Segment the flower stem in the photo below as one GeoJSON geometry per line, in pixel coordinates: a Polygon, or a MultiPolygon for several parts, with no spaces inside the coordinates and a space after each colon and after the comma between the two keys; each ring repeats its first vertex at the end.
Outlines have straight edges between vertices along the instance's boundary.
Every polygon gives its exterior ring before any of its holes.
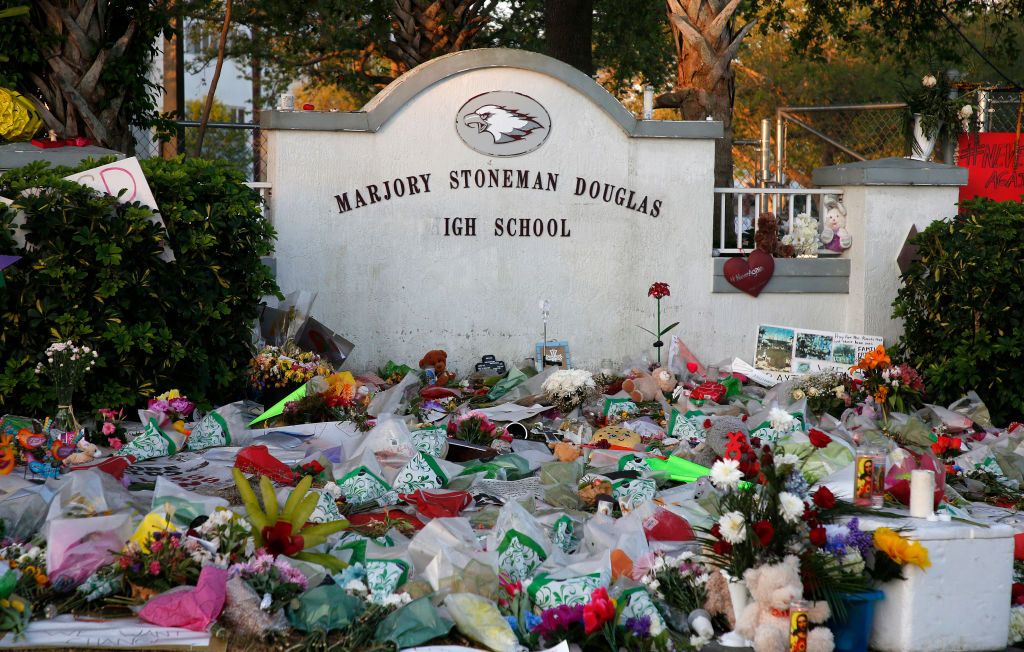
{"type": "MultiPolygon", "coordinates": [[[[660,320],[660,307],[661,299],[660,296],[657,300],[657,335],[656,340],[660,342],[661,333],[660,320]]],[[[658,365],[661,366],[661,347],[659,346],[657,350],[658,365]]]]}

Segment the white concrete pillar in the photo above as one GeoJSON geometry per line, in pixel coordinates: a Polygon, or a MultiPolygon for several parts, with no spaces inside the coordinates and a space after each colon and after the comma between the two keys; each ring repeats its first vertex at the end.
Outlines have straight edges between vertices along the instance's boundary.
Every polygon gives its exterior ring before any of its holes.
{"type": "Polygon", "coordinates": [[[854,242],[846,254],[851,259],[849,299],[846,321],[847,332],[882,336],[888,347],[902,335],[902,323],[892,318],[892,303],[901,284],[897,259],[912,225],[921,231],[934,221],[956,215],[959,187],[967,183],[967,170],[963,167],[898,158],[888,158],[819,168],[812,173],[815,185],[842,188],[849,230],[854,242]]]}

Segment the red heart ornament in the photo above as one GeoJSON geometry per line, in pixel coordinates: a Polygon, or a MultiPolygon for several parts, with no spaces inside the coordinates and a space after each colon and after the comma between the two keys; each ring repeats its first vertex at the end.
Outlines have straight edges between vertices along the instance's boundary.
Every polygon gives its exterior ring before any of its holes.
{"type": "Polygon", "coordinates": [[[771,279],[774,272],[774,260],[772,256],[760,250],[754,250],[746,259],[737,257],[729,259],[723,266],[723,272],[726,279],[730,284],[742,291],[756,298],[761,292],[771,279]]]}

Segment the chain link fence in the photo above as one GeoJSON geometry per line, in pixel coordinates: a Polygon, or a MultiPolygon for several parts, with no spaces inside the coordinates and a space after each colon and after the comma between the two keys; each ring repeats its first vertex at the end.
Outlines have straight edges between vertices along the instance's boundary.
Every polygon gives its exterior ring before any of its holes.
{"type": "MultiPolygon", "coordinates": [[[[255,123],[208,123],[201,158],[225,160],[238,169],[251,182],[263,181],[266,177],[267,161],[267,151],[266,140],[255,123]]],[[[178,137],[169,143],[162,143],[149,133],[143,134],[136,138],[136,156],[141,159],[160,157],[176,153],[186,153],[191,156],[198,140],[198,121],[178,121],[178,137]]]]}
{"type": "Polygon", "coordinates": [[[988,99],[986,131],[997,132],[1016,132],[1021,109],[1021,105],[1024,100],[1024,93],[1006,90],[994,90],[988,92],[988,99]]]}

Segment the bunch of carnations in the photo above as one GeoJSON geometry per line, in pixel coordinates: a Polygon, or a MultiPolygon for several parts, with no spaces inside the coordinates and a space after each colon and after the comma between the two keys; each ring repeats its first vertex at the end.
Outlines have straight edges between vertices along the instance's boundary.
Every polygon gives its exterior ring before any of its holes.
{"type": "Polygon", "coordinates": [[[106,408],[102,408],[96,411],[95,428],[87,432],[88,441],[96,445],[110,448],[116,451],[123,447],[126,440],[126,430],[123,424],[125,419],[124,410],[116,411],[106,408]]]}
{"type": "Polygon", "coordinates": [[[198,578],[201,566],[189,553],[182,544],[182,535],[177,532],[155,532],[144,548],[134,541],[128,542],[119,554],[115,563],[125,581],[132,585],[136,597],[143,597],[163,592],[176,586],[193,585],[198,578]]]}
{"type": "Polygon", "coordinates": [[[271,613],[281,609],[308,589],[308,580],[303,573],[288,563],[287,559],[282,556],[275,557],[263,551],[258,551],[254,558],[248,562],[231,566],[229,570],[230,576],[239,575],[262,598],[260,608],[271,613]]]}
{"type": "Polygon", "coordinates": [[[447,436],[478,445],[489,446],[497,436],[496,426],[483,412],[475,410],[458,416],[450,420],[447,426],[447,436]]]}
{"type": "Polygon", "coordinates": [[[804,376],[795,381],[790,390],[790,400],[795,401],[806,399],[808,410],[819,417],[826,413],[839,417],[845,409],[852,405],[853,384],[850,378],[845,372],[827,371],[804,376]]]}
{"type": "Polygon", "coordinates": [[[593,375],[589,371],[578,369],[562,369],[554,372],[544,381],[541,388],[545,395],[546,399],[564,415],[567,415],[578,408],[595,395],[597,388],[593,375]]]}
{"type": "Polygon", "coordinates": [[[863,402],[870,399],[881,407],[886,416],[892,411],[903,413],[911,412],[922,406],[925,387],[920,374],[907,364],[893,365],[884,347],[880,345],[875,349],[868,352],[849,372],[854,375],[854,382],[857,392],[854,396],[854,402],[863,402]]]}
{"type": "Polygon", "coordinates": [[[52,427],[62,432],[77,432],[80,426],[74,414],[72,403],[74,393],[87,371],[95,366],[98,353],[87,346],[78,346],[70,340],[51,344],[45,351],[46,363],[38,362],[34,373],[48,375],[54,384],[58,404],[52,427]]]}

